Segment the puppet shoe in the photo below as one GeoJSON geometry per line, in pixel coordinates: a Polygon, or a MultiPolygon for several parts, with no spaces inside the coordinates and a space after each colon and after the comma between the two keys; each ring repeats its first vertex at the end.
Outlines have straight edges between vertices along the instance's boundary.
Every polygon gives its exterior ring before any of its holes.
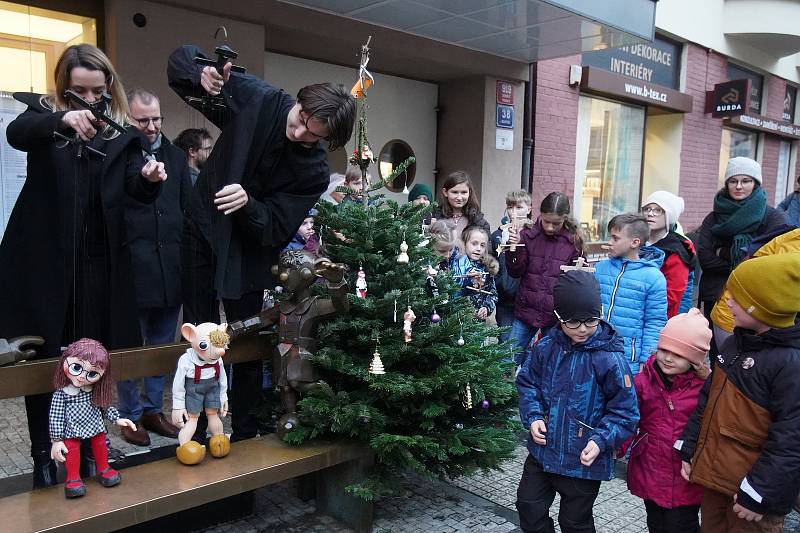
{"type": "Polygon", "coordinates": [[[103,472],[98,473],[96,477],[100,484],[108,488],[117,485],[121,482],[121,475],[115,470],[109,467],[102,471],[103,472]]]}
{"type": "Polygon", "coordinates": [[[75,498],[84,496],[86,493],[86,487],[82,480],[79,479],[75,480],[70,480],[65,483],[64,489],[66,498],[75,498]]]}

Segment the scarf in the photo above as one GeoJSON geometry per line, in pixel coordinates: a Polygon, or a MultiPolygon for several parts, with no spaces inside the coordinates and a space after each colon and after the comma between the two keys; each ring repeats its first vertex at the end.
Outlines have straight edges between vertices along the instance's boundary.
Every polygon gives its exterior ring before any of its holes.
{"type": "Polygon", "coordinates": [[[716,216],[716,222],[711,229],[712,234],[721,239],[731,239],[730,258],[731,269],[735,268],[744,257],[745,251],[752,240],[753,234],[763,221],[766,211],[766,193],[762,187],[757,187],[749,197],[741,201],[736,201],[720,193],[716,194],[714,201],[714,212],[716,216]]]}

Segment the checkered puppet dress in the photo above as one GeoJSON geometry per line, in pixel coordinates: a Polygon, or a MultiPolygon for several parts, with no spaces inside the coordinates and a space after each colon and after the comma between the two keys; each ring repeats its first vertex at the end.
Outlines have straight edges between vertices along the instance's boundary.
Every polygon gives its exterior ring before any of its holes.
{"type": "MultiPolygon", "coordinates": [[[[73,438],[89,438],[106,431],[102,417],[104,411],[91,403],[92,391],[80,390],[77,395],[70,395],[61,389],[53,393],[49,415],[50,437],[53,442],[73,438]]],[[[120,416],[116,408],[110,407],[105,410],[106,419],[114,423],[120,416]]]]}

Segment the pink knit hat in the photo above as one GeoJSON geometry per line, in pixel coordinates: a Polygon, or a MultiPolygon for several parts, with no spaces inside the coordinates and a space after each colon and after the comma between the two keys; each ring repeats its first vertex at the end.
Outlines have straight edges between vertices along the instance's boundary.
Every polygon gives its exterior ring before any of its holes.
{"type": "Polygon", "coordinates": [[[702,366],[705,362],[705,358],[710,346],[712,335],[708,321],[698,309],[692,308],[686,313],[679,314],[669,319],[661,332],[658,344],[658,348],[670,351],[686,359],[695,365],[702,366]]]}

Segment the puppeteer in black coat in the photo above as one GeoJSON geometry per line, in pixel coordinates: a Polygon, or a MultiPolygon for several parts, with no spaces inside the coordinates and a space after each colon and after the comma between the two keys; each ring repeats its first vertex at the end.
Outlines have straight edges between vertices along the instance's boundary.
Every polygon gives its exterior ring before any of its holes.
{"type": "MultiPolygon", "coordinates": [[[[274,286],[270,266],[277,263],[279,251],[293,238],[308,211],[330,184],[326,150],[318,143],[308,146],[288,140],[286,136],[287,115],[296,102],[292,96],[251,75],[232,72],[221,93],[227,109],[222,113],[213,109],[201,110],[208,119],[221,129],[221,133],[194,187],[188,215],[211,244],[216,258],[214,285],[220,298],[237,300],[244,294],[274,286]],[[250,197],[246,206],[228,215],[221,214],[213,203],[215,193],[232,183],[240,183],[250,197]]],[[[173,52],[168,63],[168,84],[183,98],[208,96],[200,83],[201,68],[193,61],[196,56],[205,57],[198,47],[187,44],[173,52]]]]}
{"type": "Polygon", "coordinates": [[[78,160],[72,145],[54,141],[53,131],[72,135],[60,124],[65,112],[52,112],[39,94],[15,93],[14,97],[30,107],[7,126],[7,138],[12,147],[27,152],[27,178],[13,210],[0,247],[0,293],[5,301],[14,304],[0,306],[0,337],[9,338],[21,335],[44,336],[45,344],[37,350],[40,357],[59,357],[59,349],[82,336],[91,335],[110,349],[140,345],[141,341],[131,267],[124,226],[124,208],[126,195],[151,203],[160,191],[160,184],[152,184],[139,174],[144,164],[141,148],[142,136],[132,127],[127,133],[108,140],[99,133],[88,145],[105,153],[105,158],[87,153],[78,160]],[[102,291],[92,290],[90,282],[99,278],[106,285],[102,291]]]}

